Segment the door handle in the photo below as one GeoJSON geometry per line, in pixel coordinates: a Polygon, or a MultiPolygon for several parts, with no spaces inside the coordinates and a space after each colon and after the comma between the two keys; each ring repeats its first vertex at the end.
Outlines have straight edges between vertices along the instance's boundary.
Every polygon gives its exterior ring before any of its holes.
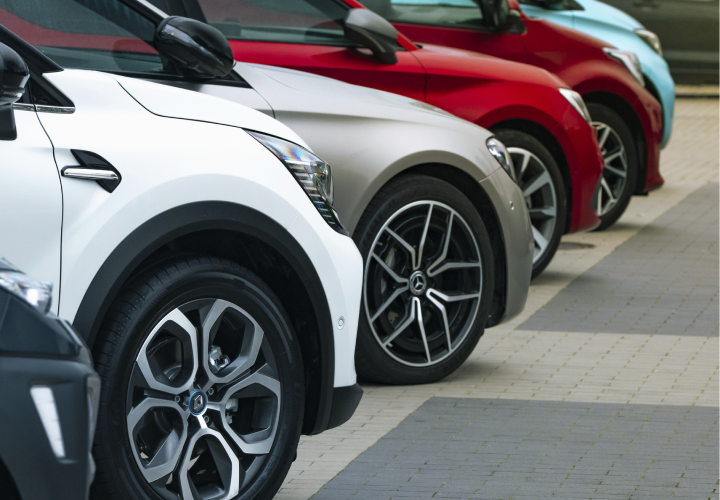
{"type": "Polygon", "coordinates": [[[79,166],[69,166],[65,167],[60,171],[63,177],[86,180],[95,180],[102,188],[111,193],[115,190],[122,180],[120,173],[109,162],[99,155],[95,153],[87,151],[74,149],[70,151],[80,164],[79,166]]]}

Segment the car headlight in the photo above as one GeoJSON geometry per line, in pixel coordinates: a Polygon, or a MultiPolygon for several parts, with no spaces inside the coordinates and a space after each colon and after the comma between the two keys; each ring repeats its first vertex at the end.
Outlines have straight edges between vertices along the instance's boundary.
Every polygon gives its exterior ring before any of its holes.
{"type": "Polygon", "coordinates": [[[47,282],[38,281],[21,272],[6,260],[0,256],[0,287],[21,298],[36,308],[42,315],[47,314],[50,309],[52,301],[52,284],[47,282]]]}
{"type": "Polygon", "coordinates": [[[333,208],[334,194],[334,189],[331,168],[327,163],[306,149],[294,143],[261,133],[247,130],[246,132],[257,140],[276,156],[288,169],[302,187],[326,222],[338,233],[349,236],[348,232],[341,223],[337,214],[333,208]]]}
{"type": "Polygon", "coordinates": [[[582,97],[580,94],[570,89],[562,88],[558,88],[559,92],[564,96],[571,105],[582,117],[586,122],[592,126],[592,120],[590,114],[582,97]]]}
{"type": "Polygon", "coordinates": [[[603,48],[604,52],[612,59],[616,60],[622,63],[635,79],[643,86],[645,85],[641,66],[638,57],[634,52],[607,48],[603,48]]]}
{"type": "Polygon", "coordinates": [[[489,137],[486,142],[486,146],[491,154],[514,181],[517,182],[515,173],[511,157],[504,144],[495,137],[489,137]]]}
{"type": "Polygon", "coordinates": [[[634,32],[651,48],[659,55],[662,56],[662,49],[661,44],[659,38],[655,33],[648,30],[642,29],[636,29],[634,32]]]}

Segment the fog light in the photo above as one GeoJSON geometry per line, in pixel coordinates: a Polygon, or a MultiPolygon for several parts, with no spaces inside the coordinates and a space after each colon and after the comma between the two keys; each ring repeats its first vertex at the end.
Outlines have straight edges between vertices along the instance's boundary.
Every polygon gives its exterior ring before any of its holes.
{"type": "Polygon", "coordinates": [[[46,386],[33,386],[30,391],[33,400],[41,420],[52,449],[57,458],[65,458],[65,451],[61,427],[58,415],[57,408],[52,389],[46,386]]]}

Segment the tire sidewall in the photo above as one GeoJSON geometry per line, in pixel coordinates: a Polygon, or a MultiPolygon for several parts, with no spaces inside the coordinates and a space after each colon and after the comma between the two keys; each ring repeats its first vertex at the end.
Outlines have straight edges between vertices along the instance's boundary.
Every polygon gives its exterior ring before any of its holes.
{"type": "MultiPolygon", "coordinates": [[[[116,348],[106,369],[98,370],[103,380],[103,394],[99,419],[105,419],[108,442],[119,480],[125,484],[125,498],[161,499],[144,480],[135,461],[128,437],[125,403],[132,367],[143,343],[154,326],[174,308],[197,298],[215,298],[227,300],[241,307],[259,323],[275,356],[281,387],[280,415],[274,443],[261,472],[237,499],[272,498],[282,482],[292,461],[299,437],[302,419],[304,399],[302,361],[297,341],[278,300],[257,277],[245,269],[227,262],[213,259],[198,268],[178,272],[173,276],[154,269],[163,285],[156,290],[140,285],[145,293],[129,293],[120,300],[134,297],[134,308],[137,314],[125,315],[125,324],[117,325],[118,315],[112,316],[116,327],[109,331],[103,326],[99,334],[119,335],[116,348]]],[[[136,283],[144,282],[142,277],[136,283]]]]}
{"type": "Polygon", "coordinates": [[[494,268],[489,236],[483,222],[476,209],[461,192],[446,182],[426,176],[409,175],[388,184],[378,192],[363,216],[353,236],[366,266],[370,250],[377,235],[387,220],[408,204],[422,200],[442,202],[456,210],[468,224],[478,244],[483,274],[481,299],[474,323],[463,341],[456,349],[455,354],[432,366],[421,368],[407,366],[390,357],[379,345],[368,322],[364,299],[365,289],[364,278],[356,352],[358,375],[363,379],[383,383],[408,384],[429,383],[443,378],[453,372],[467,359],[482,335],[492,302],[494,283],[494,268]],[[382,359],[384,366],[374,365],[372,372],[363,368],[362,359],[382,359]]]}

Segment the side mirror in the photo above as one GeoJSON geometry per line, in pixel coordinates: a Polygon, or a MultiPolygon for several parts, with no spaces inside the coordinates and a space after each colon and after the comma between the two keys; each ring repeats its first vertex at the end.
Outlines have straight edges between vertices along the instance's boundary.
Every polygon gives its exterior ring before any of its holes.
{"type": "Polygon", "coordinates": [[[17,132],[14,117],[13,104],[22,98],[29,76],[29,70],[24,60],[12,49],[4,44],[0,43],[0,140],[4,140],[11,141],[17,139],[17,132]]]}
{"type": "Polygon", "coordinates": [[[350,9],[345,17],[344,33],[345,37],[360,44],[369,49],[370,49],[376,59],[385,64],[396,64],[398,61],[396,53],[397,47],[398,32],[389,22],[377,14],[368,9],[350,9]]]}
{"type": "Polygon", "coordinates": [[[479,0],[479,3],[485,25],[492,30],[499,30],[507,24],[510,13],[510,8],[507,0],[479,0]]]}
{"type": "Polygon", "coordinates": [[[165,19],[158,26],[155,33],[153,44],[160,54],[177,64],[182,72],[193,78],[208,79],[224,77],[232,70],[234,63],[233,53],[228,42],[221,32],[215,28],[199,21],[183,17],[173,16],[165,19]]]}

